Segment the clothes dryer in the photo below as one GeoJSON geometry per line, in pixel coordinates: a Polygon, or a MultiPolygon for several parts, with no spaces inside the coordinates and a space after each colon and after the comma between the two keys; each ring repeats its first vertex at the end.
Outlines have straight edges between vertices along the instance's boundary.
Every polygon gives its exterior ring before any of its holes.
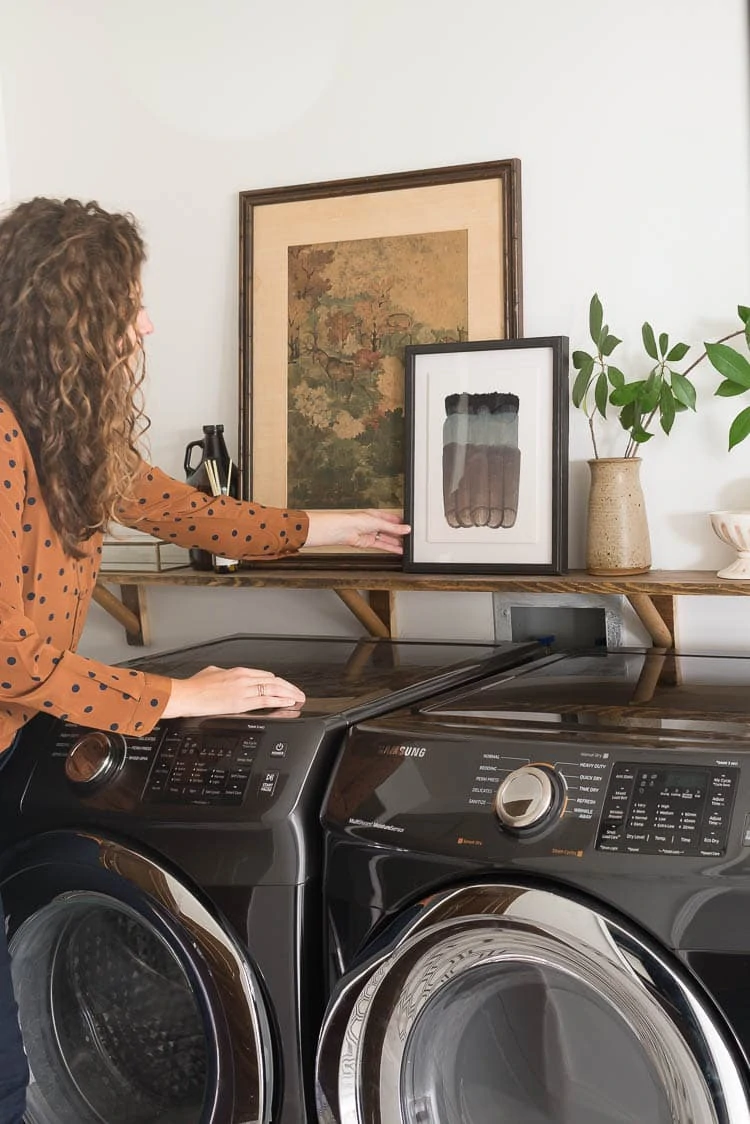
{"type": "Polygon", "coordinates": [[[354,721],[529,657],[531,646],[238,636],[135,661],[130,665],[177,677],[187,677],[206,665],[265,667],[302,687],[308,700],[298,715],[284,711],[162,722],[148,737],[127,737],[36,719],[0,776],[0,890],[7,914],[14,979],[31,1070],[27,1121],[39,1124],[305,1124],[312,1101],[312,1063],[322,1010],[320,805],[342,732],[354,721]]]}
{"type": "Polygon", "coordinates": [[[749,1124],[750,1108],[750,658],[601,650],[552,656],[353,728],[347,736],[324,806],[326,931],[332,993],[317,1053],[318,1118],[327,1124],[601,1124],[749,1124]]]}

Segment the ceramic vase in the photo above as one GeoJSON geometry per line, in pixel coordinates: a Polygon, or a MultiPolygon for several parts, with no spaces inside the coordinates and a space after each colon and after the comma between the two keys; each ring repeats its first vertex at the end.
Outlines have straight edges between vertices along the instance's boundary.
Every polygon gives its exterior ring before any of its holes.
{"type": "Polygon", "coordinates": [[[589,573],[603,576],[632,575],[647,572],[651,566],[651,547],[645,505],[640,479],[641,458],[601,458],[589,461],[591,480],[588,508],[586,567],[589,573]]]}

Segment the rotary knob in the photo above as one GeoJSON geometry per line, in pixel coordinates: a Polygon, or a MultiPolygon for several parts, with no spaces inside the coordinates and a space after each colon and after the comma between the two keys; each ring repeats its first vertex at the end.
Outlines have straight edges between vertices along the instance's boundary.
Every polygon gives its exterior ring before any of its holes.
{"type": "Polygon", "coordinates": [[[90,731],[77,740],[68,752],[64,766],[67,779],[77,787],[92,788],[105,782],[115,775],[122,767],[126,758],[126,742],[120,735],[107,734],[101,731],[90,731]]]}
{"type": "Polygon", "coordinates": [[[532,764],[513,771],[502,782],[496,794],[495,811],[503,826],[509,831],[523,832],[544,826],[561,814],[565,803],[565,781],[552,767],[546,765],[532,764]]]}

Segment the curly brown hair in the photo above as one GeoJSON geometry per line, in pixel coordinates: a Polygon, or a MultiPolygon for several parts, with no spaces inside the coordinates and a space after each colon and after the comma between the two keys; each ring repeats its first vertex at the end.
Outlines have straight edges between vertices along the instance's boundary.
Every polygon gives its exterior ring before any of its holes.
{"type": "Polygon", "coordinates": [[[145,372],[142,342],[134,330],[141,303],[140,273],[145,257],[145,245],[132,215],[107,212],[96,203],[38,197],[19,205],[0,220],[0,394],[16,413],[31,451],[50,518],[69,556],[83,557],[83,544],[112,520],[118,501],[128,493],[139,464],[137,442],[150,423],[143,410],[140,390],[145,372]]]}

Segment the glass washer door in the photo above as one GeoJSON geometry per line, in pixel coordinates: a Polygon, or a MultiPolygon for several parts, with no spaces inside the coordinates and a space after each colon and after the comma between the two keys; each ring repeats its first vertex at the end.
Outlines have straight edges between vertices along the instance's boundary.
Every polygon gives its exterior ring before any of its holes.
{"type": "Polygon", "coordinates": [[[318,1095],[322,1120],[350,1124],[493,1124],[507,1120],[522,1124],[749,1124],[750,1110],[737,1059],[715,1023],[716,1017],[682,972],[620,924],[560,892],[490,884],[466,887],[433,897],[394,943],[341,987],[326,1018],[318,1055],[318,1095]]]}
{"type": "Polygon", "coordinates": [[[58,832],[36,837],[3,858],[0,891],[8,918],[13,980],[31,1073],[26,1116],[27,1124],[201,1124],[269,1124],[273,1077],[270,1027],[260,991],[248,961],[237,942],[187,888],[153,860],[121,844],[82,833],[58,832]]]}

